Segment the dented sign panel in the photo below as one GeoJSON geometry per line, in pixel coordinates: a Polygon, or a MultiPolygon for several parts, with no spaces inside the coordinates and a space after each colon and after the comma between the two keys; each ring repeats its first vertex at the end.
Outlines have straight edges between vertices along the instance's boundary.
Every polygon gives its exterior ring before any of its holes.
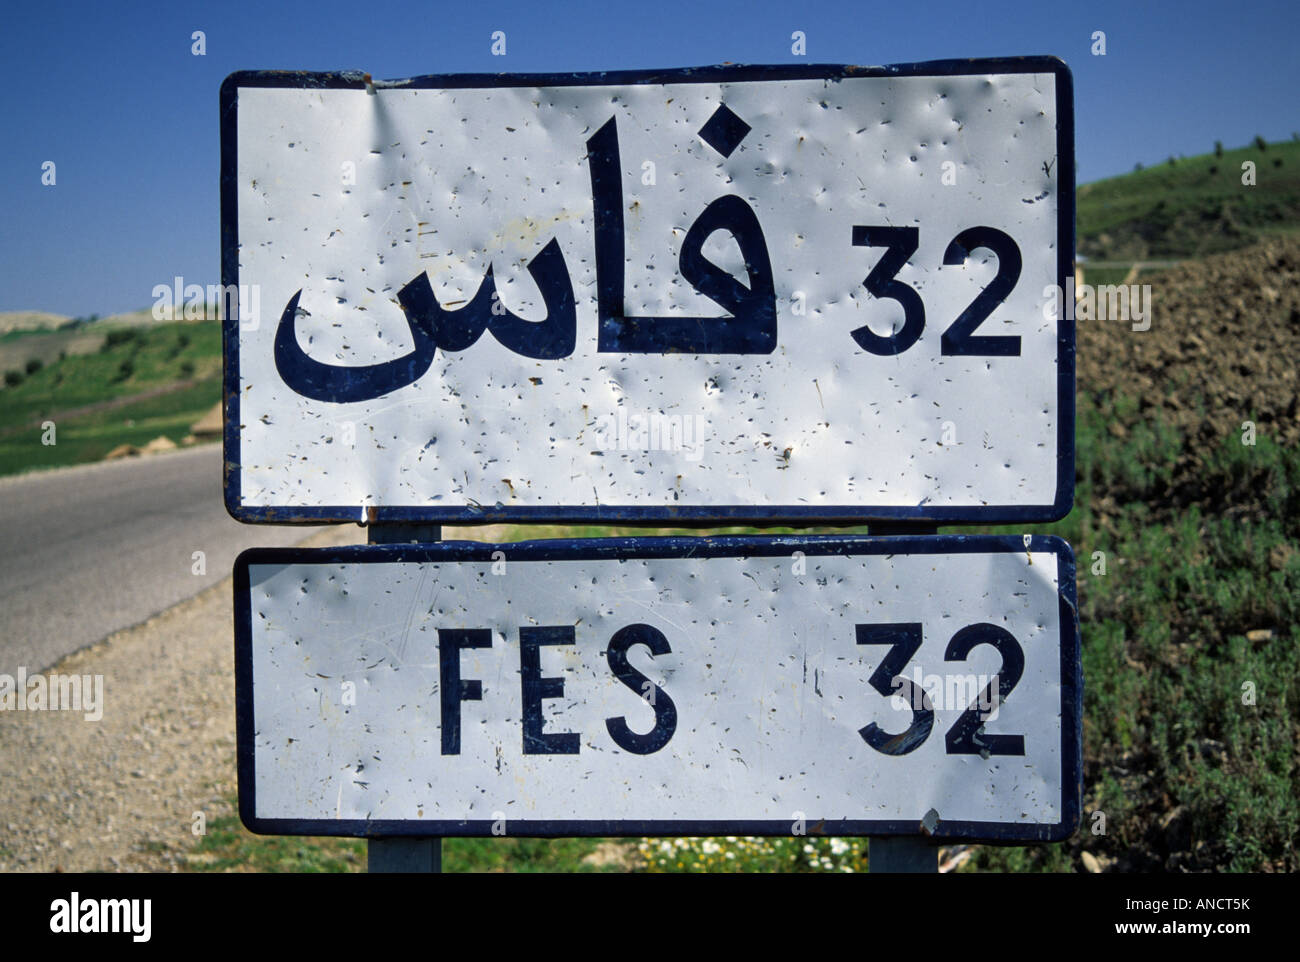
{"type": "Polygon", "coordinates": [[[1074,184],[1071,76],[1059,59],[1029,58],[878,67],[720,67],[652,73],[439,76],[372,84],[358,74],[237,73],[221,88],[223,283],[239,293],[238,316],[226,321],[226,504],[241,521],[709,520],[1051,520],[1067,514],[1073,497],[1074,332],[1052,293],[1072,270],[1074,184]]]}
{"type": "Polygon", "coordinates": [[[252,549],[235,566],[240,814],[251,830],[270,834],[415,835],[929,834],[938,838],[1058,840],[1072,834],[1079,817],[1081,697],[1073,557],[1067,544],[1054,537],[805,538],[636,539],[491,545],[469,542],[328,549],[252,549]]]}

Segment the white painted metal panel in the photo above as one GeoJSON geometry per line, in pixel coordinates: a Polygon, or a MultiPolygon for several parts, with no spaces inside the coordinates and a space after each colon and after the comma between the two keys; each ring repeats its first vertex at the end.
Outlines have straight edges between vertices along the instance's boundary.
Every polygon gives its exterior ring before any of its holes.
{"type": "MultiPolygon", "coordinates": [[[[244,520],[389,518],[730,516],[1043,517],[1065,513],[1072,485],[1073,334],[1066,322],[1044,319],[1044,295],[1072,258],[1073,172],[1064,65],[1044,59],[1040,71],[946,73],[608,84],[433,87],[414,81],[367,89],[337,76],[280,87],[231,77],[226,196],[227,281],[244,287],[243,323],[229,326],[228,504],[244,520]],[[680,261],[688,232],[718,198],[737,197],[762,230],[745,235],[769,257],[776,332],[759,353],[599,351],[597,255],[616,235],[597,235],[590,142],[612,120],[617,132],[624,309],[631,316],[726,318],[728,309],[684,280],[680,261]],[[323,400],[298,394],[277,365],[275,343],[282,313],[298,297],[291,344],[314,363],[356,368],[418,353],[398,292],[423,277],[443,310],[467,312],[490,267],[502,308],[533,322],[549,316],[544,293],[528,266],[554,241],[573,292],[573,350],[553,360],[522,356],[488,331],[465,349],[437,350],[420,376],[372,399],[323,400]],[[984,247],[957,264],[944,264],[953,239],[979,225],[1011,237],[1022,262],[1013,287],[975,334],[1020,338],[1016,356],[944,355],[942,337],[1005,265],[984,247]],[[854,243],[855,228],[916,228],[916,249],[892,277],[917,293],[926,319],[918,341],[895,356],[865,351],[851,334],[864,327],[884,338],[904,326],[900,301],[868,293],[863,281],[886,257],[886,248],[854,243]],[[751,128],[726,156],[700,134],[722,105],[751,128]]],[[[752,289],[762,281],[746,269],[734,216],[705,241],[702,256],[752,289]]]]}
{"type": "Polygon", "coordinates": [[[1077,820],[1078,687],[1072,556],[1059,539],[933,538],[915,539],[731,539],[482,546],[469,544],[246,553],[237,569],[240,694],[241,805],[246,823],[262,831],[355,834],[519,834],[789,833],[800,821],[828,834],[931,833],[942,837],[1063,838],[1077,820]],[[891,647],[859,641],[859,626],[918,625],[922,644],[896,673],[927,690],[933,712],[930,734],[905,754],[885,755],[860,732],[873,722],[891,736],[909,729],[914,708],[879,694],[869,682],[891,647]],[[1022,735],[1023,754],[954,754],[948,735],[989,678],[1011,675],[1012,655],[985,644],[946,661],[953,638],[970,625],[994,626],[1023,654],[1023,670],[977,738],[1022,735]],[[656,732],[660,719],[643,695],[616,678],[606,653],[619,632],[637,624],[659,632],[671,651],[631,647],[629,661],[669,698],[677,719],[666,742],[646,755],[621,748],[606,722],[619,717],[638,735],[656,732]],[[545,734],[574,732],[572,754],[526,753],[522,640],[526,630],[549,626],[572,629],[572,643],[541,646],[538,673],[563,685],[540,700],[545,734]],[[451,714],[442,698],[442,661],[457,657],[462,680],[481,684],[481,699],[464,698],[451,714]],[[487,628],[491,647],[454,651],[440,632],[487,628]],[[440,734],[460,717],[459,753],[447,754],[440,734]]]}

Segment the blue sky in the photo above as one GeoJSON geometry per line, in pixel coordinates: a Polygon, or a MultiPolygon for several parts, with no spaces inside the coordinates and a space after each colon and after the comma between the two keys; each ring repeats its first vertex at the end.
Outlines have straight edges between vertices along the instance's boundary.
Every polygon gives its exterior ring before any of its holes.
{"type": "Polygon", "coordinates": [[[104,314],[150,306],[152,287],[179,275],[196,284],[219,283],[217,92],[222,79],[236,68],[362,69],[384,79],[443,72],[558,71],[690,66],[721,62],[878,64],[961,57],[1054,53],[1072,66],[1076,87],[1078,177],[1081,183],[1132,170],[1133,164],[1210,151],[1216,138],[1238,147],[1258,133],[1277,141],[1300,129],[1300,60],[1294,52],[1300,9],[1292,0],[1092,2],[830,2],[563,2],[446,4],[324,0],[307,3],[119,3],[50,1],[7,5],[0,41],[7,81],[0,87],[0,213],[0,310],[45,310],[71,315],[104,314]],[[797,29],[807,34],[807,58],[792,56],[790,36],[797,29]],[[491,33],[506,31],[507,56],[491,55],[491,33]],[[1089,53],[1096,29],[1106,31],[1106,57],[1089,53]],[[191,55],[191,33],[205,31],[206,56],[191,55]],[[41,185],[42,163],[56,162],[57,185],[41,185]]]}

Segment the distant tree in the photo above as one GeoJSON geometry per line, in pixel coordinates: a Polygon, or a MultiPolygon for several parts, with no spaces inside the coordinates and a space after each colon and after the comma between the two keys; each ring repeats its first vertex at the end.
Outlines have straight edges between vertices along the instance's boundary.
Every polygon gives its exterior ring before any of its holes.
{"type": "Polygon", "coordinates": [[[139,332],[133,328],[122,328],[124,329],[111,330],[107,332],[101,350],[105,352],[110,351],[114,348],[124,344],[128,344],[137,339],[139,332]]]}
{"type": "Polygon", "coordinates": [[[1144,168],[1143,164],[1140,161],[1135,163],[1134,172],[1141,172],[1144,168]]]}
{"type": "Polygon", "coordinates": [[[1256,148],[1262,152],[1267,150],[1268,145],[1266,140],[1260,135],[1256,135],[1254,139],[1254,144],[1256,148]]]}
{"type": "Polygon", "coordinates": [[[38,372],[44,366],[42,360],[38,358],[30,358],[25,365],[25,373],[29,376],[38,372]]]}
{"type": "Polygon", "coordinates": [[[195,372],[195,365],[193,361],[186,359],[180,366],[180,372],[183,377],[188,378],[192,376],[195,372]]]}
{"type": "Polygon", "coordinates": [[[1216,157],[1222,157],[1224,152],[1223,144],[1221,140],[1215,140],[1214,151],[1216,157]]]}
{"type": "Polygon", "coordinates": [[[128,356],[121,361],[118,368],[117,381],[124,381],[130,378],[133,374],[135,370],[134,358],[128,356]]]}
{"type": "Polygon", "coordinates": [[[21,384],[25,377],[22,371],[16,370],[10,370],[5,372],[4,377],[4,382],[7,387],[15,387],[21,384]]]}
{"type": "Polygon", "coordinates": [[[1168,165],[1172,167],[1177,165],[1177,159],[1171,154],[1168,159],[1168,165]]]}

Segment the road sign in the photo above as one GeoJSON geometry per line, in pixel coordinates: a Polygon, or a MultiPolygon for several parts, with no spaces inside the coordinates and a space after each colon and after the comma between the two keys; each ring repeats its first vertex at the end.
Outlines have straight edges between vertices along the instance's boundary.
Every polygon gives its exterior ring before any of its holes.
{"type": "Polygon", "coordinates": [[[710,834],[928,835],[945,839],[1061,840],[1078,824],[1081,785],[1081,692],[1073,558],[1067,543],[1053,537],[808,537],[619,539],[496,545],[467,542],[319,549],[253,549],[240,556],[235,572],[240,817],[251,830],[267,834],[572,836],[710,834]]]}
{"type": "Polygon", "coordinates": [[[876,67],[800,66],[549,75],[457,75],[372,84],[364,74],[234,73],[221,91],[223,284],[239,294],[238,316],[226,321],[226,502],[240,521],[579,521],[1055,520],[1068,512],[1073,497],[1074,333],[1054,294],[1073,272],[1073,123],[1070,73],[1058,59],[1041,57],[876,67]]]}

